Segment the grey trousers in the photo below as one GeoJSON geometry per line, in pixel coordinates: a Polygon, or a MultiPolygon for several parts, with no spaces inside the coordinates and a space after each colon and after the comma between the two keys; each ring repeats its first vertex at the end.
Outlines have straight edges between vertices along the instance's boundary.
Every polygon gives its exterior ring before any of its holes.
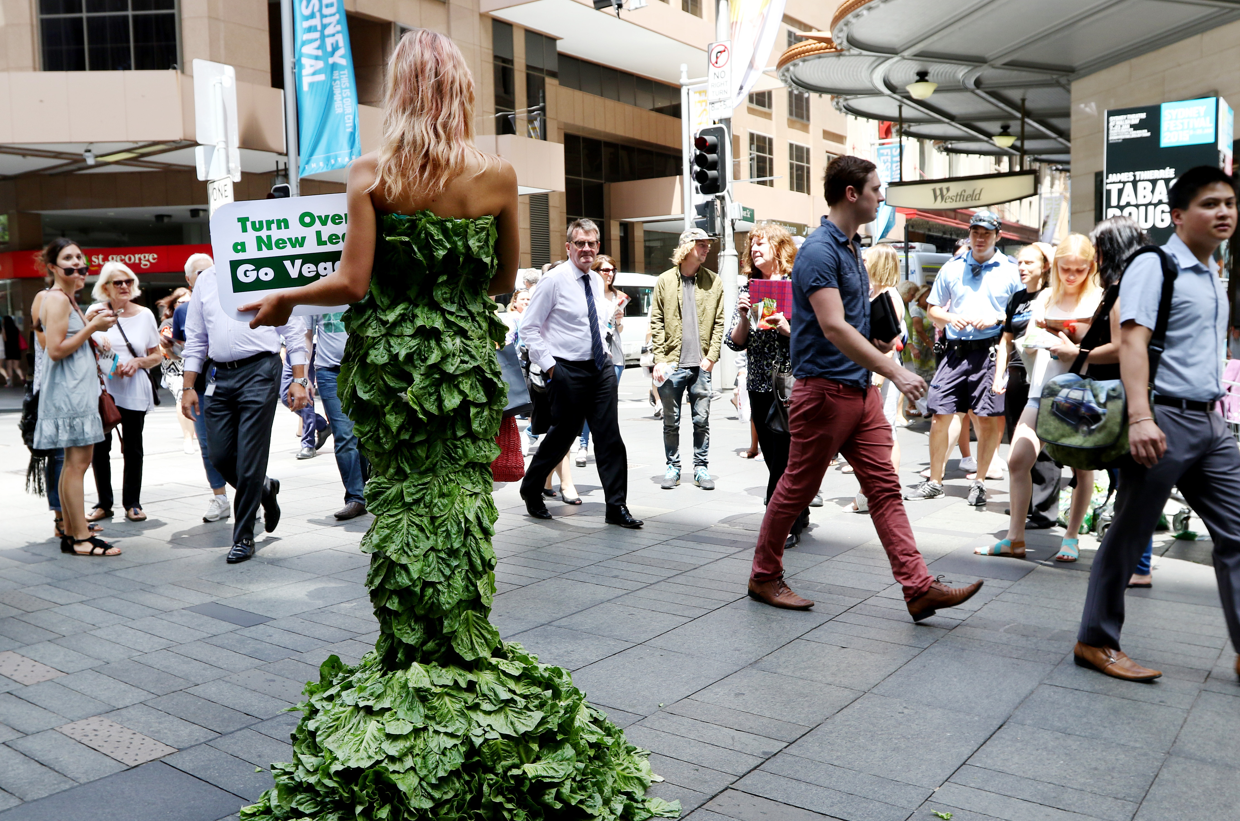
{"type": "Polygon", "coordinates": [[[1093,562],[1078,639],[1087,645],[1120,649],[1120,634],[1123,623],[1126,586],[1152,536],[1173,486],[1177,486],[1189,505],[1202,520],[1214,542],[1213,559],[1223,612],[1233,646],[1240,653],[1240,451],[1220,414],[1154,407],[1155,418],[1167,441],[1166,455],[1149,469],[1134,464],[1121,469],[1114,519],[1093,562]]]}
{"type": "Polygon", "coordinates": [[[274,355],[234,370],[215,365],[214,389],[205,413],[208,436],[209,459],[234,491],[234,544],[245,539],[253,539],[255,520],[264,489],[270,449],[271,432],[279,396],[281,361],[279,355],[274,355]]]}

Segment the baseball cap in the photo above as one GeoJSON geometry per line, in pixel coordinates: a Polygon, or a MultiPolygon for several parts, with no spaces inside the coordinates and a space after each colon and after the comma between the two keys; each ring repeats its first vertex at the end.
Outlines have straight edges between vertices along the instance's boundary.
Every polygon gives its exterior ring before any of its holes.
{"type": "Polygon", "coordinates": [[[976,226],[980,226],[993,231],[998,231],[1001,226],[1001,221],[998,215],[991,211],[987,210],[980,210],[973,215],[970,221],[970,227],[976,226]]]}
{"type": "Polygon", "coordinates": [[[679,238],[679,245],[683,245],[701,240],[711,240],[710,236],[702,229],[695,227],[682,232],[679,238]]]}

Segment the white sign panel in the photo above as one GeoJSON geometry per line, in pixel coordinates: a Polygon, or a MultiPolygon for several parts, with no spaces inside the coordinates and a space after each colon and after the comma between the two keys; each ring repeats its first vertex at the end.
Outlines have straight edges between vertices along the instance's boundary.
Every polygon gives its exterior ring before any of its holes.
{"type": "Polygon", "coordinates": [[[708,48],[707,87],[708,113],[711,118],[717,120],[731,117],[734,91],[732,85],[732,54],[730,41],[720,41],[710,44],[708,48]]]}
{"type": "Polygon", "coordinates": [[[888,184],[885,197],[887,204],[893,207],[927,210],[948,210],[966,208],[975,208],[1023,199],[1035,195],[1038,190],[1038,174],[1034,171],[910,182],[896,182],[888,184]]]}
{"type": "Polygon", "coordinates": [[[239,128],[235,69],[229,65],[198,59],[193,60],[195,112],[195,138],[200,145],[211,147],[219,156],[213,160],[210,152],[198,152],[199,180],[218,179],[228,175],[237,183],[241,178],[239,143],[239,128]]]}
{"type": "Polygon", "coordinates": [[[208,181],[208,201],[209,207],[208,216],[213,215],[218,208],[234,201],[232,178],[230,177],[208,181]]]}
{"type": "MultiPolygon", "coordinates": [[[[236,202],[223,205],[211,216],[210,226],[220,302],[223,310],[235,319],[248,322],[253,316],[237,312],[238,306],[260,299],[270,292],[310,284],[331,273],[338,267],[348,226],[346,193],[329,195],[236,202]]],[[[298,316],[345,311],[347,306],[297,306],[292,313],[298,316]]]]}

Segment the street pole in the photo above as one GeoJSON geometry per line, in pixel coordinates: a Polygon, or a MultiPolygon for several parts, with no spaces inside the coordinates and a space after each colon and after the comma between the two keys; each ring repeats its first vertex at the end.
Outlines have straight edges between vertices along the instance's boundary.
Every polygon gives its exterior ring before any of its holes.
{"type": "Polygon", "coordinates": [[[680,64],[681,98],[682,144],[682,204],[684,219],[682,230],[688,231],[693,226],[694,221],[693,198],[693,142],[691,106],[691,93],[689,87],[688,65],[680,64]]]}
{"type": "MultiPolygon", "coordinates": [[[[719,270],[724,290],[725,330],[735,310],[738,294],[738,259],[733,232],[732,205],[733,169],[727,169],[728,186],[722,197],[722,249],[719,255],[719,270]]],[[[735,384],[737,373],[735,353],[725,345],[721,345],[719,367],[720,371],[719,378],[715,383],[721,392],[731,390],[735,384]]],[[[731,40],[729,0],[718,0],[716,26],[716,41],[731,40]]],[[[731,162],[733,144],[730,116],[719,121],[725,129],[727,140],[726,158],[731,162]]]]}
{"type": "Polygon", "coordinates": [[[300,196],[299,164],[298,123],[296,95],[296,63],[293,0],[281,0],[282,42],[284,73],[284,99],[286,152],[288,160],[288,177],[291,196],[300,196]]]}

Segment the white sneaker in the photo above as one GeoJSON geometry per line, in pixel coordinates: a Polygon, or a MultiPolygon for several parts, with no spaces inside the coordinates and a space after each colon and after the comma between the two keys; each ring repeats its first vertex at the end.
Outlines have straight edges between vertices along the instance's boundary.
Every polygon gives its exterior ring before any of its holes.
{"type": "Polygon", "coordinates": [[[977,470],[977,463],[975,457],[969,456],[971,457],[965,457],[960,460],[958,465],[959,469],[968,472],[972,472],[977,470]]]}
{"type": "Polygon", "coordinates": [[[183,441],[183,453],[191,455],[199,453],[194,437],[186,437],[183,441]]]}
{"type": "Polygon", "coordinates": [[[587,447],[581,446],[577,451],[575,459],[575,465],[578,467],[585,467],[587,463],[587,458],[588,454],[587,447]]]}
{"type": "Polygon", "coordinates": [[[213,522],[228,519],[231,514],[231,507],[227,495],[213,495],[207,511],[203,517],[203,522],[213,522]]]}

